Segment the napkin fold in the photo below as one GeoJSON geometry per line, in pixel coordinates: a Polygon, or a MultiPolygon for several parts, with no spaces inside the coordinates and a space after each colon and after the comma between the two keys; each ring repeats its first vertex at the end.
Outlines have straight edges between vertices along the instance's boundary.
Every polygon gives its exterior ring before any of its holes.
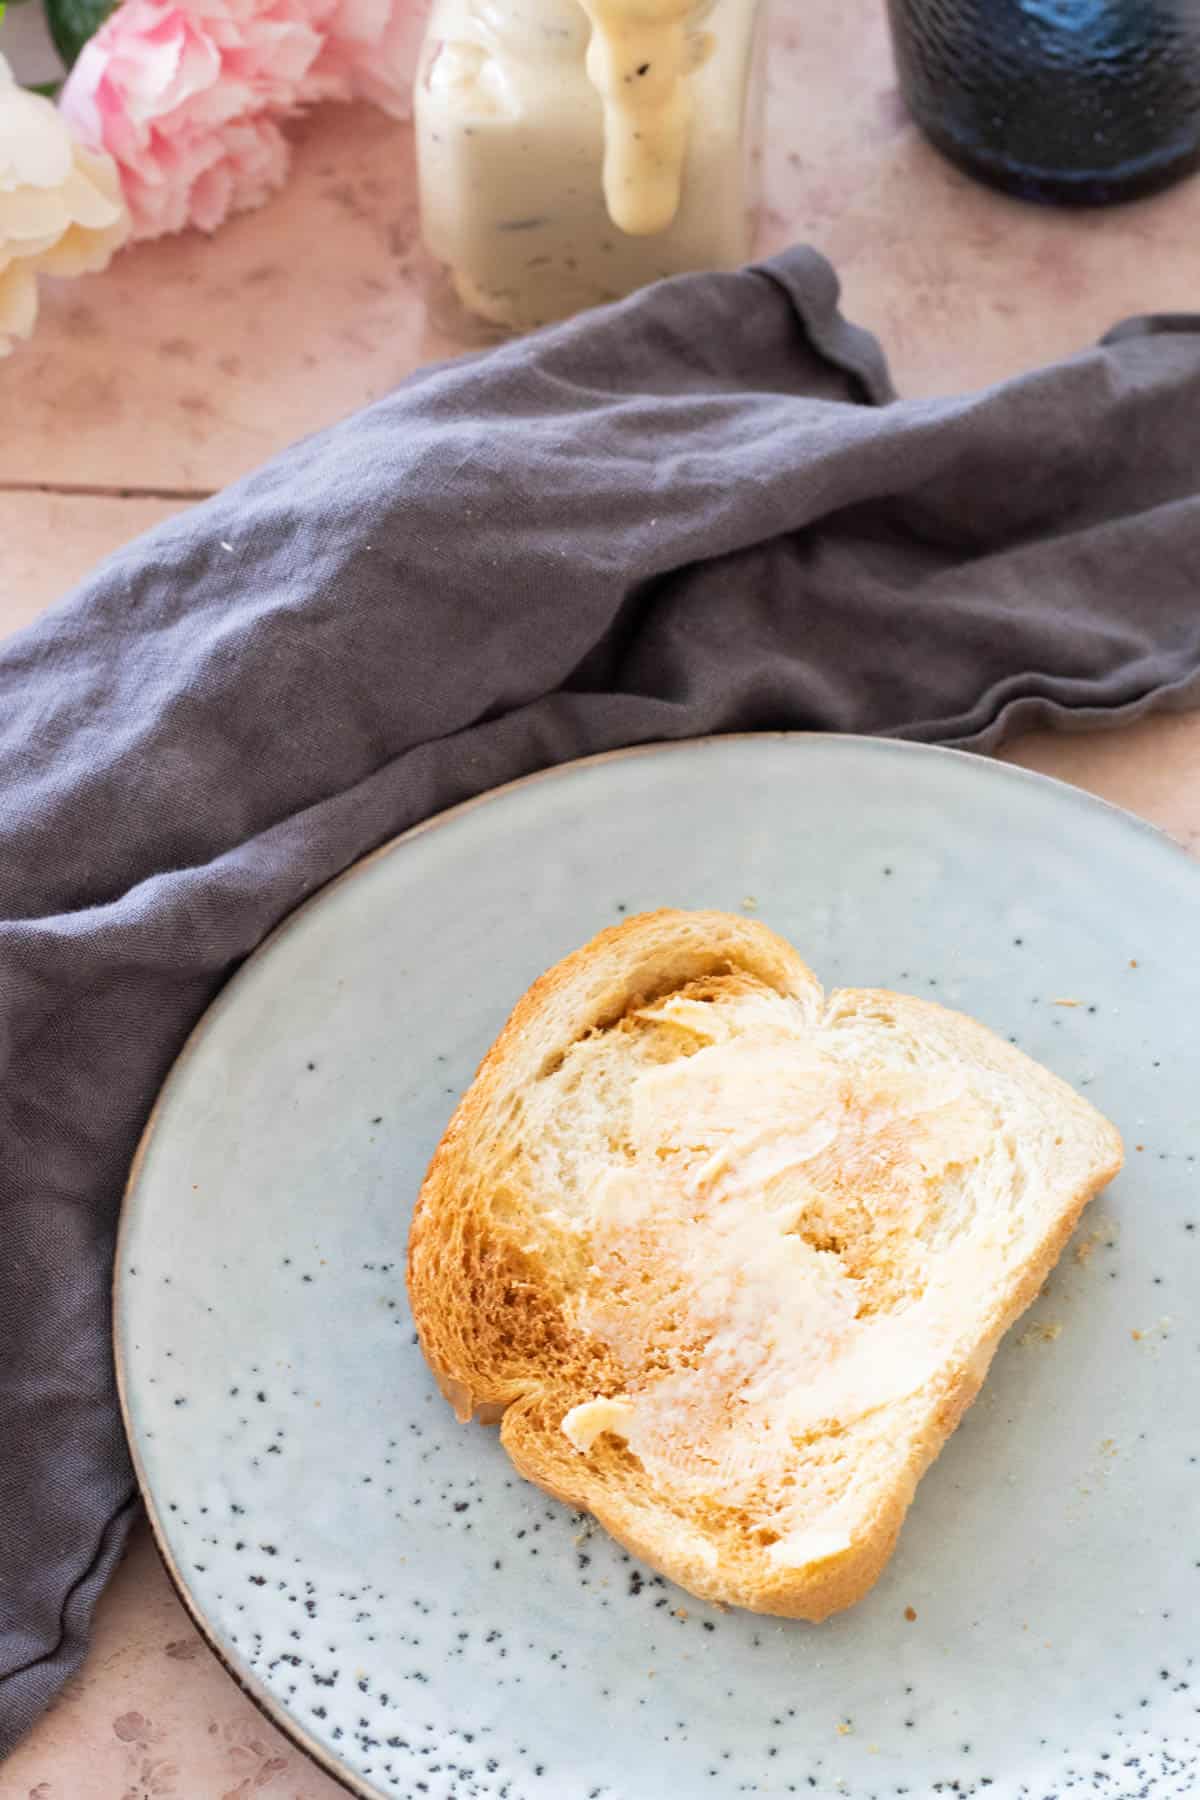
{"type": "Polygon", "coordinates": [[[988,747],[1020,726],[1093,727],[1200,700],[1200,315],[1132,320],[1077,357],[976,395],[921,402],[896,400],[879,346],[839,315],[834,273],[812,250],[796,249],[748,271],[681,278],[540,335],[418,373],[395,392],[122,550],[34,627],[0,647],[0,1755],[14,1745],[84,1655],[94,1603],[118,1558],[137,1506],[111,1372],[109,1280],[120,1192],[142,1124],[184,1036],[222,983],[281,917],[360,855],[433,812],[526,772],[615,745],[786,726],[988,747]]]}

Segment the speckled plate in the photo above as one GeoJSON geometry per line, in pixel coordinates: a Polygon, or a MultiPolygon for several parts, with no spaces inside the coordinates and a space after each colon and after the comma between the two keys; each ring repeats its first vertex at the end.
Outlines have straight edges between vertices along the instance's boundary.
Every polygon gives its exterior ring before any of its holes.
{"type": "Polygon", "coordinates": [[[850,739],[756,736],[604,758],[523,783],[437,820],[363,864],[298,912],[232,982],[200,1026],[168,1082],[130,1185],[118,1255],[117,1343],[127,1424],[159,1544],[196,1619],[238,1679],[284,1729],[357,1795],[415,1800],[728,1800],[744,1794],[1053,1796],[1192,1796],[1200,1786],[1200,1128],[1200,868],[1152,830],[1062,785],[955,753],[850,739]],[[711,1609],[672,1588],[515,1476],[491,1431],[458,1426],[435,1391],[414,1341],[402,1273],[410,1207],[439,1132],[513,1001],[542,968],[621,914],[666,903],[751,909],[790,937],[829,983],[898,985],[970,1010],[1085,1090],[1127,1135],[1128,1170],[1093,1207],[1041,1300],[1003,1345],[982,1397],[922,1485],[890,1568],[861,1606],[819,1628],[711,1609]]]}

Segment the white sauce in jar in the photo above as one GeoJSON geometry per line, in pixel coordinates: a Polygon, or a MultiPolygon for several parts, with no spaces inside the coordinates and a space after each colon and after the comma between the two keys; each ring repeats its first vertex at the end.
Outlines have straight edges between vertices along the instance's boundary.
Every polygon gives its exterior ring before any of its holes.
{"type": "Polygon", "coordinates": [[[752,238],[762,94],[761,0],[465,0],[435,0],[418,73],[415,104],[423,230],[428,249],[448,269],[459,297],[472,311],[509,329],[526,329],[621,296],[653,280],[694,269],[735,267],[748,256],[752,238]]]}

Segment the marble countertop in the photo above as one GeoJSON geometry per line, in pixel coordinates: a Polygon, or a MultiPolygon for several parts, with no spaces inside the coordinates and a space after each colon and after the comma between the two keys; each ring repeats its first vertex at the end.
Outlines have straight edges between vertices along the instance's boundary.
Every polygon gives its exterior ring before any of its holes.
{"type": "MultiPolygon", "coordinates": [[[[111,548],[246,471],[285,444],[386,391],[415,366],[456,348],[431,321],[417,233],[411,132],[366,108],[321,110],[298,127],[294,180],[264,212],[235,221],[212,240],[192,235],[126,251],[106,274],[49,292],[34,343],[0,367],[0,632],[19,629],[111,548]]],[[[880,0],[775,0],[763,248],[807,239],[831,257],[843,281],[845,311],[882,337],[901,393],[918,397],[975,387],[1079,349],[1127,314],[1192,307],[1200,290],[1199,184],[1118,211],[1074,216],[1023,208],[974,184],[941,162],[908,124],[896,90],[880,0]]],[[[0,1800],[309,1800],[332,1800],[341,1792],[260,1716],[203,1646],[167,1581],[143,1527],[98,1611],[92,1652],[59,1701],[0,1770],[0,1800]]],[[[1021,739],[1005,757],[1083,786],[1141,814],[1200,852],[1200,714],[1148,722],[1119,733],[1021,739]]]]}

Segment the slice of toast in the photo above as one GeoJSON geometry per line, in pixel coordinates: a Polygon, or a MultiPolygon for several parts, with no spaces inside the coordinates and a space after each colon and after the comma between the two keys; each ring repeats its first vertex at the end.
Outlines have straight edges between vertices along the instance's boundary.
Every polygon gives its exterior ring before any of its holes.
{"type": "Polygon", "coordinates": [[[1000,1337],[1038,1293],[1088,1200],[1120,1168],[1119,1133],[1067,1085],[970,1018],[923,1000],[878,990],[824,992],[790,946],[760,923],[714,912],[659,911],[606,931],[544,975],[521,1000],[452,1119],[422,1187],[409,1242],[409,1291],[424,1353],[460,1417],[500,1418],[502,1442],[522,1475],[595,1518],[634,1553],[701,1598],[815,1621],[860,1599],[883,1570],[918,1482],[980,1387],[1000,1337]]]}

